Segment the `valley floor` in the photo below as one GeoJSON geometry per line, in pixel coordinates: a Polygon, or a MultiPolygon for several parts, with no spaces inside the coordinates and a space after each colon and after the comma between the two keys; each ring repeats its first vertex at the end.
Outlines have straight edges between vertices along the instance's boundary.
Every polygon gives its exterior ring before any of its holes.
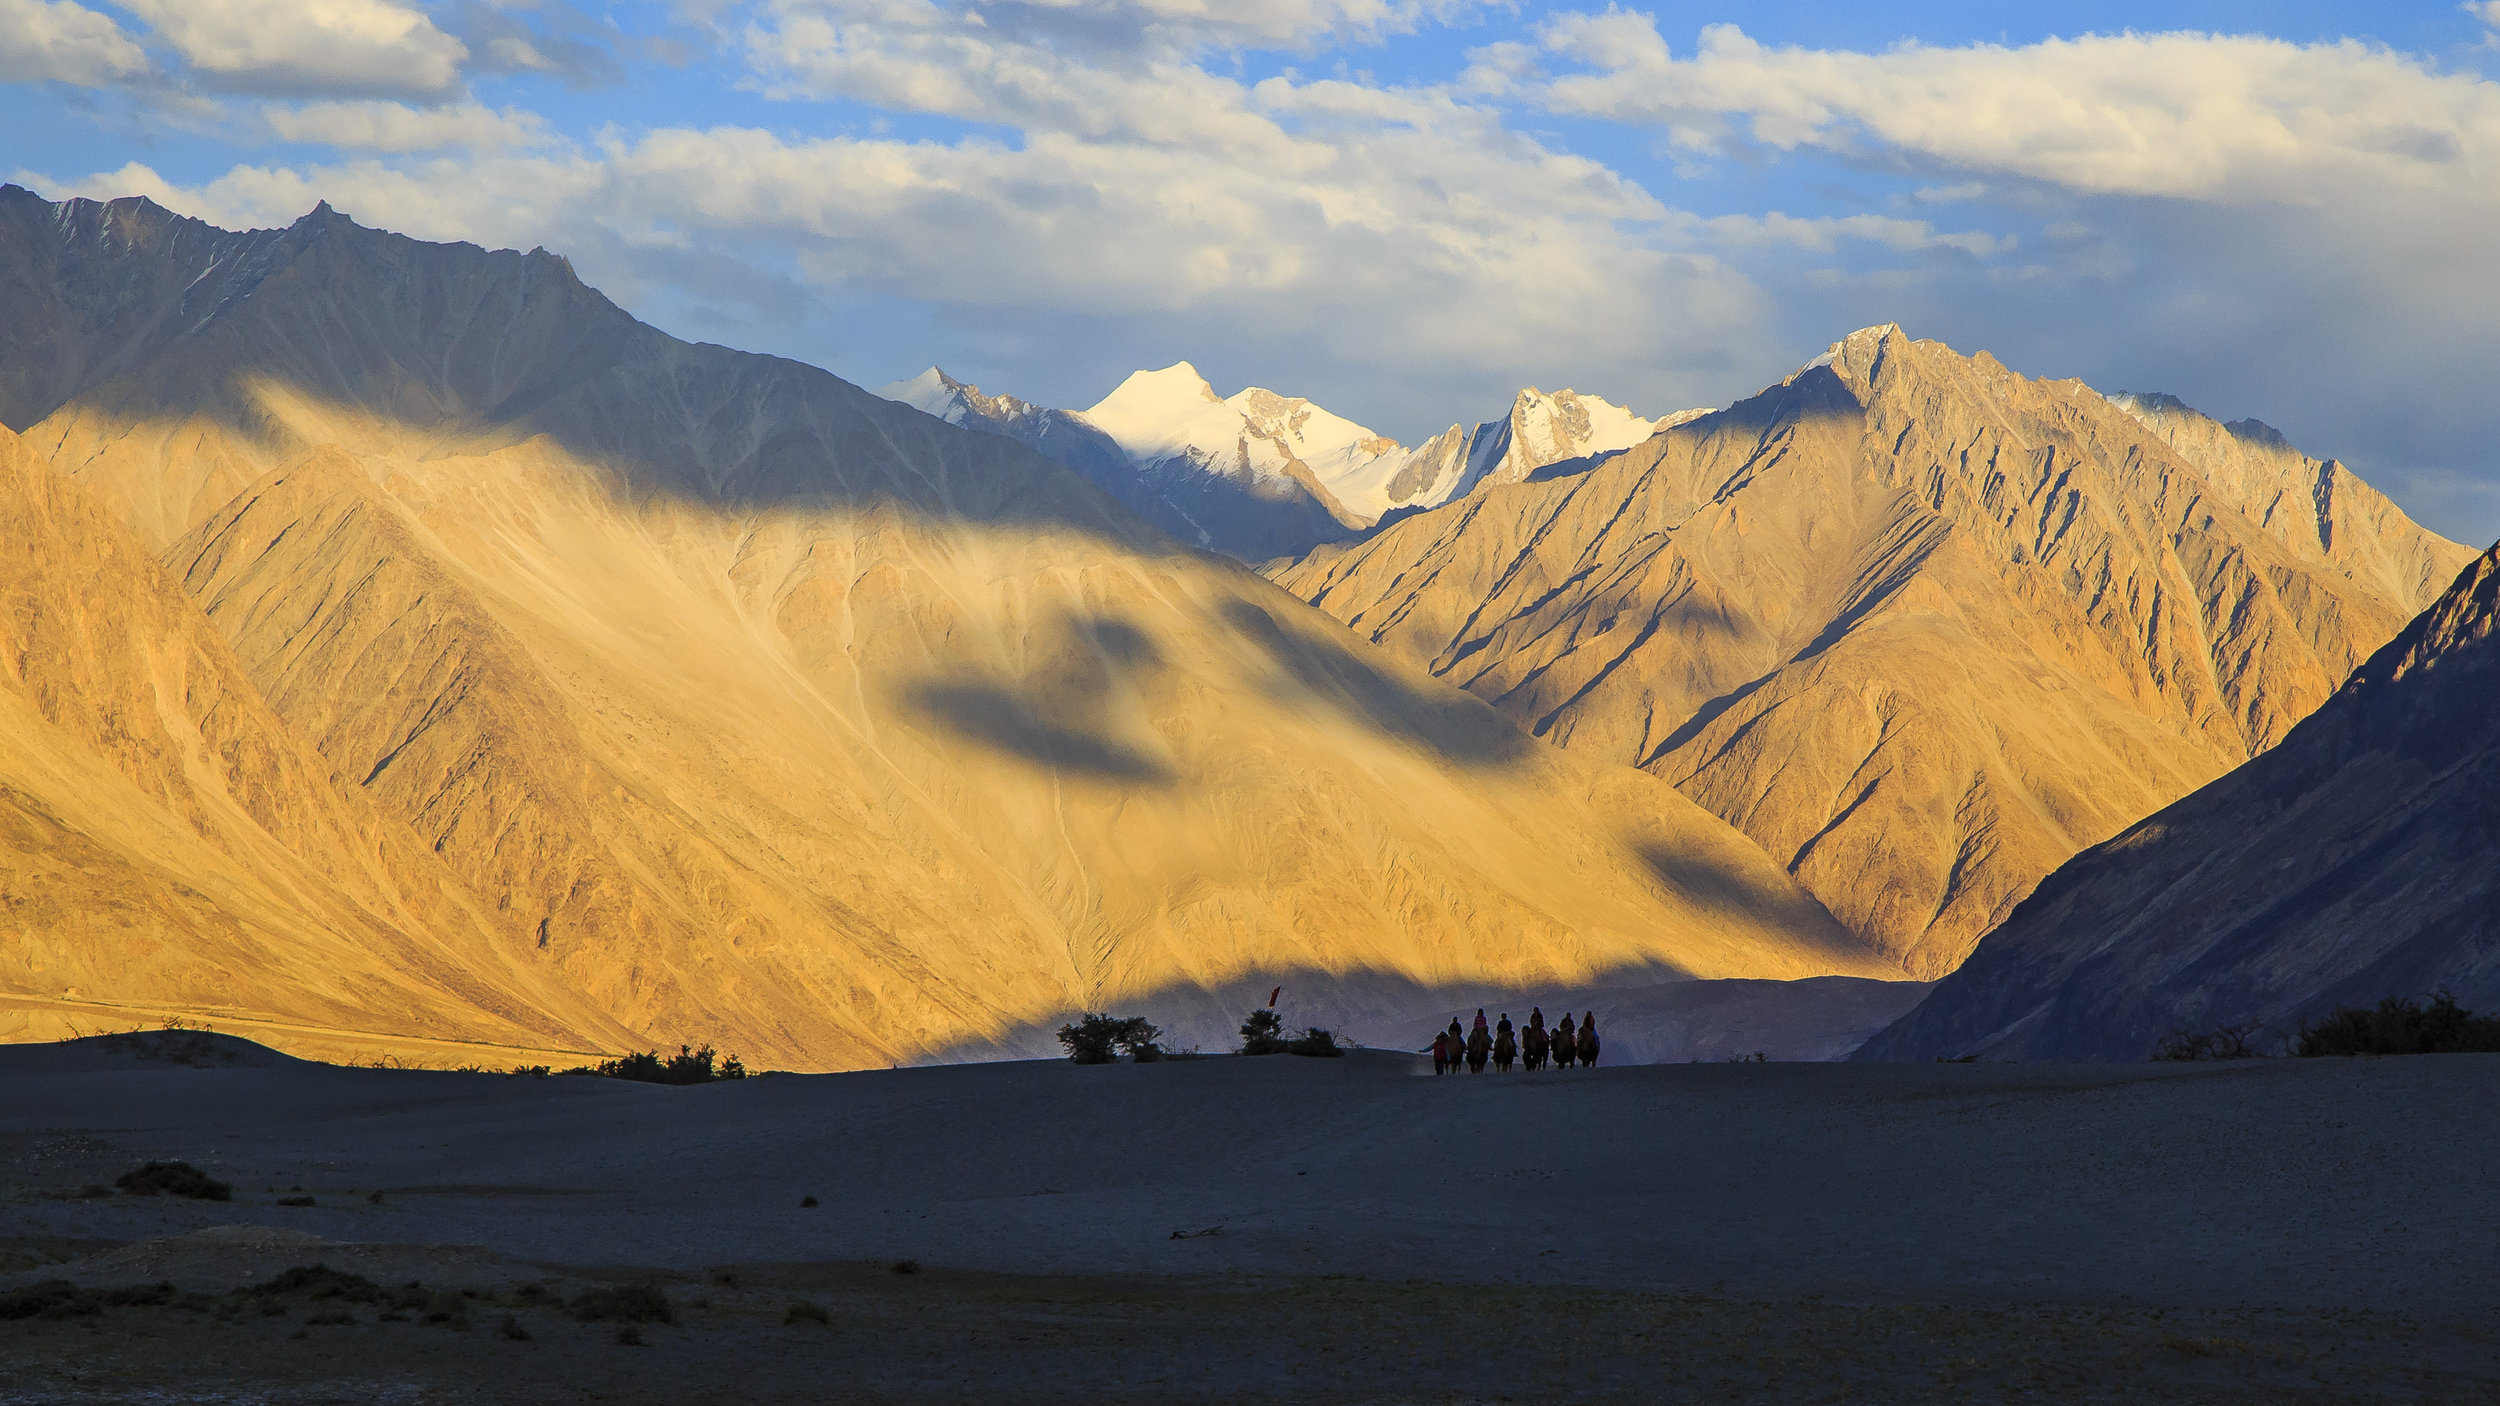
{"type": "Polygon", "coordinates": [[[331,1069],[219,1040],[199,1068],[98,1043],[0,1050],[0,1292],[59,1277],[93,1289],[173,1281],[174,1301],[0,1321],[0,1401],[653,1401],[2214,1401],[2500,1401],[2500,1210],[2487,1194],[2500,1136],[2489,1114],[2500,1058],[2471,1056],[2170,1067],[1703,1065],[1431,1079],[1400,1058],[1226,1060],[1086,1070],[1052,1062],[757,1079],[685,1090],[559,1078],[331,1069]],[[181,1157],[235,1183],[231,1204],[76,1194],[148,1157],[181,1157]],[[426,1293],[391,1303],[233,1292],[313,1261],[426,1293]],[[640,1346],[567,1310],[587,1288],[656,1282],[677,1321],[640,1327],[640,1346]]]}

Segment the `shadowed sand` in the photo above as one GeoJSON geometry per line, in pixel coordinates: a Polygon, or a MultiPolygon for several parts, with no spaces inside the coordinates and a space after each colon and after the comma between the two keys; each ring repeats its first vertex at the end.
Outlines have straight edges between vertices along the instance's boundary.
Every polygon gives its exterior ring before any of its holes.
{"type": "MultiPolygon", "coordinates": [[[[2484,1331],[2500,1282],[2476,1271],[2500,1252],[2500,1221],[2483,1180],[2500,1150],[2489,1108],[2500,1057],[2254,1062],[2233,1066],[1695,1065],[1432,1079],[1405,1056],[1207,1061],[1093,1068],[1038,1062],[758,1079],[698,1088],[317,1066],[219,1040],[247,1063],[147,1064],[90,1041],[0,1050],[0,1157],[20,1285],[45,1277],[225,1290],[314,1258],[433,1283],[656,1274],[749,1324],[667,1330],[716,1352],[798,1293],[894,1314],[889,1260],[914,1259],[929,1317],[852,1348],[895,1372],[906,1343],[1066,1311],[1064,1347],[1163,1312],[1191,1319],[1204,1353],[1235,1353],[1226,1314],[1270,1314],[1281,1341],[1373,1322],[1336,1351],[1492,1330],[1467,1316],[1496,1304],[1521,1357],[1470,1370],[1530,1371],[1555,1341],[1536,1315],[1575,1301],[1603,1324],[1784,1323],[1779,1351],[1828,1368],[1913,1364],[1956,1333],[1963,1353],[2037,1352],[2061,1323],[2095,1346],[2057,1371],[2096,1374],[2138,1348],[2183,1371],[2204,1349],[2159,1347],[2182,1332],[2288,1363],[2326,1336],[2402,1343],[2460,1389],[2489,1390],[2497,1359],[2484,1331]],[[147,1157],[184,1157],[236,1185],[232,1204],[64,1196],[147,1157]],[[1945,1315],[1892,1350],[1883,1335],[1921,1314],[1945,1315]],[[317,1206],[275,1206],[299,1187],[317,1206]]],[[[545,1362],[592,1342],[583,1327],[551,1321],[545,1362]]],[[[1589,1351],[1619,1366],[1639,1335],[1625,1326],[1589,1351]]],[[[1729,1399],[1781,1399],[1741,1372],[1729,1399]]],[[[2187,1392],[2194,1399],[2312,1399],[2284,1385],[2274,1396],[2187,1392]]]]}

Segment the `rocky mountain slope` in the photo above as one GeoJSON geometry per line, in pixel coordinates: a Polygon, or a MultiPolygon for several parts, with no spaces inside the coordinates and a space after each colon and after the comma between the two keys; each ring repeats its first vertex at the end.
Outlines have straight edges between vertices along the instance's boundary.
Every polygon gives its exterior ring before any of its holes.
{"type": "MultiPolygon", "coordinates": [[[[1895,973],[1737,832],[1646,774],[1536,745],[1477,700],[1373,651],[1246,570],[1178,546],[1069,471],[1008,438],[961,429],[792,362],[678,342],[616,310],[554,256],[425,244],[362,228],[323,207],[288,229],[228,237],[141,201],[48,204],[13,188],[0,197],[1,312],[54,367],[11,372],[28,444],[102,501],[163,563],[330,786],[411,832],[444,884],[478,896],[496,951],[645,1042],[709,1039],[760,1064],[832,1068],[986,1050],[1079,1007],[1139,1006],[1291,978],[1316,1017],[1390,1019],[1448,987],[1895,973]]],[[[292,1001],[293,967],[236,962],[229,1006],[292,1001]]]]}
{"type": "Polygon", "coordinates": [[[1860,1058],[2143,1059],[2164,1035],[2255,1023],[2261,1049],[2333,1008],[2448,989],[2473,1009],[2500,1007],[2500,644],[2500,547],[2494,547],[2276,748],[2060,867],[1918,1007],[1866,1045],[1860,1058]]]}
{"type": "Polygon", "coordinates": [[[2159,429],[2078,382],[2042,382],[1883,326],[1853,334],[1812,365],[1753,399],[1674,427],[1582,473],[1483,488],[1460,501],[1269,570],[1278,583],[1380,643],[1494,704],[1537,736],[1662,777],[1757,840],[1842,920],[1926,979],[1945,974],[2057,864],[2275,744],[2433,596],[2471,553],[2424,531],[2340,470],[2172,414],[2159,429]]]}
{"type": "Polygon", "coordinates": [[[631,1034],[531,963],[525,945],[437,860],[415,832],[332,779],[328,766],[265,704],[227,642],[162,568],[94,499],[0,432],[0,722],[0,1038],[45,1038],[177,1017],[217,1019],[310,1050],[505,1064],[623,1043],[631,1034]],[[418,1036],[411,1040],[339,1041],[338,1030],[418,1036]]]}

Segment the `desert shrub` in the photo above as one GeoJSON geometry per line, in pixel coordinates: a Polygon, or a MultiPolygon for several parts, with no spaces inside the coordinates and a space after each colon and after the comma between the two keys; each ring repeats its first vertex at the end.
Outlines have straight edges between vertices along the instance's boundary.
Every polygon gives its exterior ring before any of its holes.
{"type": "Polygon", "coordinates": [[[186,1162],[176,1161],[149,1161],[118,1178],[115,1185],[126,1194],[151,1196],[160,1194],[217,1201],[231,1201],[232,1188],[230,1184],[211,1178],[186,1162]]]}
{"type": "Polygon", "coordinates": [[[813,1323],[829,1326],[831,1321],[828,1311],[819,1304],[806,1301],[790,1303],[785,1312],[784,1325],[788,1326],[803,1323],[813,1323]]]}
{"type": "Polygon", "coordinates": [[[384,1301],[389,1308],[398,1311],[411,1311],[425,1308],[432,1301],[432,1294],[421,1282],[413,1281],[385,1292],[384,1301]]]}
{"type": "Polygon", "coordinates": [[[916,1274],[920,1267],[915,1259],[900,1259],[890,1263],[889,1270],[896,1275],[909,1275],[916,1274]]]}
{"type": "Polygon", "coordinates": [[[679,1054],[663,1058],[655,1051],[634,1052],[590,1066],[580,1066],[564,1071],[569,1075],[591,1075],[673,1086],[689,1086],[748,1077],[748,1071],[734,1054],[722,1061],[711,1044],[697,1047],[681,1045],[679,1054]]]}
{"type": "Polygon", "coordinates": [[[496,1336],[502,1340],[513,1341],[529,1341],[532,1337],[515,1314],[505,1313],[496,1325],[496,1336]]]}
{"type": "Polygon", "coordinates": [[[317,1205],[316,1199],[309,1195],[297,1196],[279,1197],[274,1204],[281,1207],[312,1207],[317,1205]]]}
{"type": "Polygon", "coordinates": [[[1309,1027],[1299,1036],[1291,1040],[1286,1047],[1288,1052],[1295,1055],[1315,1057],[1343,1057],[1346,1052],[1337,1042],[1332,1032],[1323,1028],[1309,1027]]]}
{"type": "Polygon", "coordinates": [[[614,1337],[615,1343],[621,1346],[644,1346],[644,1339],[638,1327],[632,1323],[626,1323],[618,1328],[614,1337]]]}
{"type": "Polygon", "coordinates": [[[1243,1042],[1237,1052],[1242,1055],[1252,1056],[1286,1053],[1291,1046],[1284,1036],[1281,1018],[1272,1009],[1260,1008],[1249,1012],[1239,1029],[1243,1042]]]}
{"type": "Polygon", "coordinates": [[[805,1195],[798,1204],[801,1209],[814,1208],[819,1206],[818,1198],[812,1195],[805,1195]]]}
{"type": "Polygon", "coordinates": [[[513,1076],[540,1078],[550,1077],[551,1073],[550,1065],[531,1065],[515,1066],[510,1072],[513,1076]]]}
{"type": "Polygon", "coordinates": [[[2260,1053],[2249,1045],[2249,1039],[2260,1027],[2260,1022],[2247,1022],[2219,1028],[2210,1032],[2175,1031],[2156,1043],[2151,1058],[2156,1061],[2185,1062],[2255,1058],[2260,1053]]]}
{"type": "Polygon", "coordinates": [[[40,1318],[63,1318],[96,1314],[102,1307],[93,1293],[81,1290],[64,1280],[49,1280],[30,1286],[0,1293],[0,1321],[40,1318]]]}
{"type": "Polygon", "coordinates": [[[2452,993],[2438,992],[2425,1004],[2406,997],[2387,997],[2374,1008],[2343,1008],[2300,1030],[2294,1052],[2303,1057],[2432,1053],[2500,1053],[2500,1017],[2477,1015],[2459,1005],[2452,993]]]}
{"type": "Polygon", "coordinates": [[[382,1298],[382,1289],[364,1276],[332,1269],[325,1264],[293,1267],[270,1279],[241,1291],[246,1295],[266,1299],[289,1297],[375,1302],[382,1298]]]}
{"type": "Polygon", "coordinates": [[[308,1315],[304,1322],[308,1326],[341,1326],[352,1325],[357,1321],[352,1313],[344,1309],[332,1309],[308,1315]]]}
{"type": "Polygon", "coordinates": [[[1142,1017],[1119,1017],[1106,1013],[1085,1013],[1077,1023],[1061,1026],[1056,1035],[1072,1062],[1080,1064],[1101,1064],[1113,1062],[1124,1052],[1139,1062],[1151,1062],[1162,1055],[1157,1043],[1161,1030],[1142,1017]]]}
{"type": "Polygon", "coordinates": [[[161,1281],[154,1284],[125,1286],[101,1291],[98,1296],[103,1304],[111,1307],[134,1306],[162,1306],[185,1298],[171,1281],[161,1281]]]}
{"type": "Polygon", "coordinates": [[[574,1316],[582,1322],[615,1321],[630,1324],[648,1322],[675,1323],[674,1309],[664,1292],[655,1285],[645,1283],[599,1287],[585,1290],[576,1296],[571,1306],[574,1316]]]}
{"type": "Polygon", "coordinates": [[[429,1324],[443,1324],[455,1327],[465,1327],[467,1323],[467,1301],[462,1295],[449,1291],[435,1293],[423,1310],[422,1321],[429,1324]]]}

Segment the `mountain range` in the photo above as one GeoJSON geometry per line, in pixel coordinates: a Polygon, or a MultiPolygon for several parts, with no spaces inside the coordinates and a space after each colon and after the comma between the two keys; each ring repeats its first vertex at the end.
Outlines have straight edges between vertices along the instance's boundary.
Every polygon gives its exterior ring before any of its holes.
{"type": "Polygon", "coordinates": [[[1254,387],[1220,397],[1192,365],[1184,361],[1161,370],[1136,372],[1098,403],[1082,412],[1042,408],[1011,396],[985,394],[934,367],[879,393],[953,423],[1017,439],[1078,472],[1140,516],[1186,542],[1254,562],[1295,555],[1321,543],[1349,540],[1383,521],[1465,497],[1483,485],[1519,482],[1538,472],[1588,464],[1707,411],[1692,410],[1646,419],[1599,397],[1526,388],[1506,416],[1472,425],[1455,424],[1412,450],[1305,400],[1254,387]]]}
{"type": "Polygon", "coordinates": [[[558,1062],[683,1039],[791,1069],[1047,1052],[1055,1025],[1081,1010],[1147,1011],[1181,1044],[1211,1043],[1278,984],[1297,1020],[1398,1039],[1465,1006],[1603,1001],[1621,1053],[1834,1057],[1907,1007],[1862,1055],[2137,1058],[2161,1032],[2212,1022],[2284,1030],[2328,1004],[2445,986],[2494,998],[2493,561],[2425,530],[2339,463],[2154,393],[2101,393],[1875,326],[1737,405],[1647,419],[1590,395],[1523,390],[1507,414],[1405,448],[1310,402],[1255,387],[1222,397],[1188,364],[1138,373],[1082,412],[1042,407],[931,372],[875,395],[804,364],[681,341],[631,318],[552,255],[417,242],[319,208],[285,229],[229,233],[140,200],[51,202],[0,186],[0,696],[0,1037],[204,1018],[304,1053],[442,1063],[558,1062]]]}
{"type": "Polygon", "coordinates": [[[1943,976],[2056,865],[2272,746],[2438,594],[2472,553],[2423,529],[2336,463],[2303,457],[2260,426],[2222,427],[2169,400],[2106,397],[2078,381],[2039,381],[1886,326],[1859,331],[1761,395],[1676,425],[1584,471],[1483,487],[1463,500],[1266,568],[1273,580],[1375,643],[1486,700],[1542,740],[1657,775],[1756,840],[1846,925],[1924,980],[1943,976]]]}
{"type": "Polygon", "coordinates": [[[1562,989],[1696,977],[1898,976],[1745,837],[1649,774],[1539,745],[1473,697],[1379,653],[1241,566],[1173,541],[1067,467],[1009,438],[954,426],[794,362],[676,341],[616,309],[557,256],[424,243],[361,227],[324,206],[284,230],[225,233],[139,200],[55,203],[0,189],[0,312],[14,330],[0,378],[20,492],[59,495],[75,539],[25,549],[42,568],[0,601],[11,687],[46,719],[0,736],[0,771],[19,800],[0,991],[21,1037],[159,1015],[258,1023],[309,1049],[471,1048],[479,1061],[695,1039],[785,1068],[848,1067],[1015,1048],[1078,1009],[1149,1004],[1187,1040],[1226,1033],[1251,991],[1286,982],[1307,1019],[1357,1025],[1411,1018],[1453,990],[1562,989]],[[86,905],[121,916],[74,940],[38,921],[86,905]],[[114,859],[76,865],[95,885],[58,872],[75,845],[114,859]]]}

